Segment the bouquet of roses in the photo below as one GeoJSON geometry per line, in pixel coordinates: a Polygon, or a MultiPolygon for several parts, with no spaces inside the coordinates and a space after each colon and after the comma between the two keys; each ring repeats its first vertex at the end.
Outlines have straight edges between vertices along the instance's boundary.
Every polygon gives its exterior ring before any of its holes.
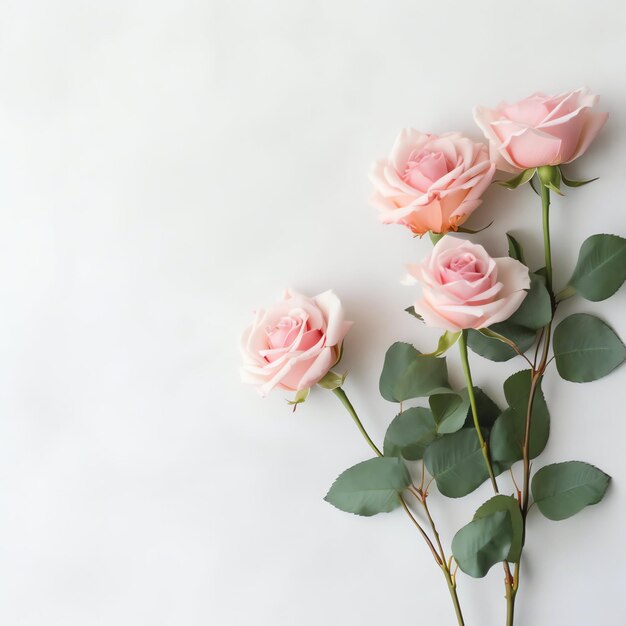
{"type": "Polygon", "coordinates": [[[593,234],[582,243],[575,267],[566,272],[567,282],[555,284],[551,253],[550,194],[563,195],[563,187],[577,187],[593,181],[568,180],[564,165],[582,156],[609,116],[595,109],[598,98],[583,89],[557,96],[533,95],[517,103],[475,109],[475,119],[490,144],[476,143],[456,132],[437,136],[410,129],[400,132],[389,157],[375,163],[370,175],[374,188],[372,199],[383,223],[401,224],[418,236],[429,234],[435,247],[420,263],[408,266],[407,283],[421,285],[421,293],[407,311],[423,323],[443,331],[435,350],[425,353],[406,343],[395,343],[387,350],[380,378],[380,395],[399,407],[389,425],[382,446],[372,441],[344,389],[345,374],[334,371],[342,355],[343,341],[350,328],[339,299],[331,290],[311,298],[289,290],[273,308],[257,311],[255,321],[242,335],[243,379],[264,395],[276,388],[295,392],[293,406],[306,400],[313,385],[330,390],[339,398],[373,452],[372,457],[342,472],[324,498],[340,510],[367,517],[402,507],[424,540],[448,587],[458,623],[465,624],[456,590],[458,569],[471,577],[483,577],[497,563],[503,568],[507,626],[512,625],[531,504],[549,520],[564,520],[603,498],[611,477],[584,461],[564,461],[531,470],[531,461],[540,455],[549,439],[550,415],[542,391],[542,381],[552,363],[563,380],[580,383],[593,381],[609,374],[626,359],[626,347],[610,327],[598,317],[583,312],[559,317],[560,302],[576,296],[594,302],[610,298],[626,279],[626,239],[612,234],[593,234]],[[543,262],[526,260],[521,243],[507,233],[509,258],[494,258],[480,245],[449,233],[476,233],[462,226],[480,204],[483,193],[492,182],[496,169],[515,176],[496,182],[512,190],[529,186],[540,198],[542,219],[530,212],[543,232],[543,262]],[[444,548],[431,510],[430,487],[433,480],[441,497],[462,498],[489,480],[493,492],[444,548]],[[520,358],[523,368],[502,382],[507,406],[502,409],[473,381],[468,351],[497,362],[520,358]],[[459,390],[450,386],[444,353],[458,346],[466,385],[459,390]],[[407,401],[425,397],[428,406],[404,406],[407,401]]]}

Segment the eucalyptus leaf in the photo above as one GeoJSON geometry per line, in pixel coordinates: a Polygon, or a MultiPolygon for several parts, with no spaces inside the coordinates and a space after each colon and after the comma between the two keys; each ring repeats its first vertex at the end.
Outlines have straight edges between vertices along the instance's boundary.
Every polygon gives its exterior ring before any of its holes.
{"type": "Polygon", "coordinates": [[[531,487],[534,500],[542,514],[550,520],[561,520],[572,516],[587,506],[598,503],[603,497],[606,491],[611,477],[590,464],[578,461],[569,461],[546,466],[540,469],[533,477],[531,487]]]}
{"type": "Polygon", "coordinates": [[[408,460],[418,460],[422,458],[426,448],[437,436],[437,425],[431,411],[423,407],[412,407],[397,415],[387,429],[383,445],[384,455],[389,457],[400,456],[408,460]]]}
{"type": "Polygon", "coordinates": [[[626,349],[620,339],[610,327],[597,317],[587,314],[580,313],[568,316],[556,328],[554,334],[554,351],[557,369],[563,379],[574,382],[590,382],[606,376],[623,362],[626,358],[626,349]]]}
{"type": "Polygon", "coordinates": [[[546,280],[544,276],[534,273],[530,273],[530,288],[520,306],[507,321],[507,323],[535,330],[545,327],[550,321],[552,317],[552,305],[551,298],[546,286],[546,280]]]}
{"type": "MultiPolygon", "coordinates": [[[[474,389],[474,395],[477,409],[478,421],[482,429],[491,429],[495,421],[502,412],[496,403],[480,388],[475,386],[474,389]]],[[[468,410],[464,425],[469,427],[474,425],[471,407],[468,410]]]]}
{"type": "Polygon", "coordinates": [[[461,429],[464,425],[470,404],[467,390],[464,389],[458,392],[440,393],[434,394],[429,397],[429,404],[435,421],[437,425],[437,432],[440,434],[447,434],[455,432],[461,429]]]}
{"type": "Polygon", "coordinates": [[[477,434],[473,428],[463,428],[457,432],[443,436],[429,444],[424,453],[424,459],[427,470],[434,478],[440,493],[448,497],[455,498],[465,496],[473,491],[488,478],[488,474],[477,434]]]}
{"type": "Polygon", "coordinates": [[[601,301],[613,295],[621,286],[626,279],[626,239],[615,235],[603,234],[597,234],[586,239],[581,246],[577,262],[572,276],[569,281],[569,286],[573,287],[584,298],[591,301],[601,301]]]}
{"type": "MultiPolygon", "coordinates": [[[[509,407],[496,419],[490,434],[490,450],[492,458],[498,462],[512,462],[522,459],[522,451],[525,438],[526,426],[526,418],[531,386],[531,370],[524,370],[514,374],[504,382],[504,391],[509,407]]],[[[543,450],[548,441],[550,426],[550,419],[548,409],[539,383],[535,395],[532,410],[529,449],[529,458],[536,458],[543,450]]]]}
{"type": "Polygon", "coordinates": [[[384,364],[379,383],[380,392],[383,398],[392,402],[400,402],[410,399],[429,395],[439,389],[448,387],[448,378],[445,358],[439,358],[423,355],[410,344],[400,342],[396,342],[388,350],[385,356],[384,364]]]}
{"type": "MultiPolygon", "coordinates": [[[[496,338],[488,337],[476,330],[470,329],[467,336],[467,343],[469,348],[474,352],[490,360],[498,362],[509,360],[517,355],[516,351],[511,347],[496,338]]],[[[494,324],[488,329],[514,342],[523,353],[533,345],[536,335],[536,331],[511,323],[508,321],[494,324]]]]}
{"type": "Polygon", "coordinates": [[[513,540],[512,522],[509,512],[503,510],[494,512],[489,515],[475,519],[457,532],[452,541],[452,552],[461,570],[472,577],[479,578],[484,577],[492,566],[497,563],[506,560],[510,553],[513,540]]]}
{"type": "Polygon", "coordinates": [[[511,547],[506,559],[509,562],[519,562],[523,545],[523,536],[524,532],[522,515],[519,503],[515,497],[504,495],[496,495],[479,507],[474,516],[474,519],[481,519],[499,511],[507,511],[510,516],[512,527],[511,547]]]}
{"type": "Polygon", "coordinates": [[[335,481],[324,499],[337,508],[343,511],[364,516],[370,516],[383,512],[389,512],[396,508],[400,505],[399,495],[411,482],[410,476],[404,463],[401,459],[393,457],[378,457],[360,463],[343,472],[335,481]]]}

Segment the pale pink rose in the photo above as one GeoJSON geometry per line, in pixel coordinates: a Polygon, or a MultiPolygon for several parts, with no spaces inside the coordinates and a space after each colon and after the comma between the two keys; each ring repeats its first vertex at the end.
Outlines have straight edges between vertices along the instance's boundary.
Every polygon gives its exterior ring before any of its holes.
{"type": "Polygon", "coordinates": [[[517,310],[527,294],[530,284],[528,268],[518,261],[508,257],[492,259],[482,246],[450,236],[444,236],[434,247],[430,255],[419,264],[408,266],[410,282],[422,283],[422,295],[413,306],[427,325],[455,332],[465,329],[479,329],[507,319],[517,310]]]}
{"type": "Polygon", "coordinates": [[[436,233],[445,233],[457,230],[481,203],[481,196],[492,180],[495,168],[489,159],[487,146],[474,142],[458,133],[447,133],[439,136],[420,132],[413,129],[405,129],[397,137],[389,157],[374,163],[370,175],[374,190],[371,200],[372,205],[380,211],[380,218],[383,223],[405,225],[416,235],[422,235],[429,231],[436,233]]]}
{"type": "Polygon", "coordinates": [[[581,89],[552,97],[539,92],[514,104],[501,103],[494,109],[474,107],[474,119],[490,143],[490,155],[499,170],[511,172],[547,165],[557,165],[573,161],[585,152],[608,118],[608,113],[592,110],[600,96],[590,94],[587,89],[581,89]]]}
{"type": "Polygon", "coordinates": [[[266,310],[256,310],[254,323],[245,330],[241,338],[240,348],[243,359],[242,378],[244,382],[254,385],[263,397],[275,387],[287,390],[297,391],[313,386],[335,365],[340,356],[342,342],[352,323],[345,320],[341,302],[335,294],[330,290],[311,298],[287,289],[282,300],[266,310]]]}

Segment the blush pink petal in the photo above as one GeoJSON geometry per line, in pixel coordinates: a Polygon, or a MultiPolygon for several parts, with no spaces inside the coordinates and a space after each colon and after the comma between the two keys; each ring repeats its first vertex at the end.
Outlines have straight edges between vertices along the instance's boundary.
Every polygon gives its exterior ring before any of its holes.
{"type": "Polygon", "coordinates": [[[577,147],[573,155],[565,162],[571,162],[583,154],[600,131],[606,122],[609,116],[608,112],[589,112],[587,115],[584,126],[581,132],[581,138],[577,147]]]}
{"type": "Polygon", "coordinates": [[[532,129],[526,129],[519,134],[511,136],[503,145],[514,162],[521,168],[530,168],[553,163],[557,160],[561,147],[561,140],[551,135],[532,129]]]}

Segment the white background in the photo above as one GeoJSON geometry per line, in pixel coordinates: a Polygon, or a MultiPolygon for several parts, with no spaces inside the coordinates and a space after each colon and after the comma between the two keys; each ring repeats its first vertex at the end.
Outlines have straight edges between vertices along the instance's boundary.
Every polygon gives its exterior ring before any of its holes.
{"type": "MultiPolygon", "coordinates": [[[[445,585],[422,541],[400,511],[367,519],[341,513],[321,500],[335,476],[370,452],[332,394],[316,390],[294,416],[280,391],[264,401],[238,381],[237,339],[255,307],[272,303],[287,285],[311,294],[333,287],[356,325],[346,339],[344,367],[351,370],[346,386],[374,438],[380,441],[396,407],[378,397],[377,381],[385,349],[397,339],[433,348],[436,336],[403,312],[417,292],[399,284],[404,263],[419,260],[431,246],[398,227],[380,225],[367,200],[369,163],[387,153],[397,132],[406,125],[434,132],[461,130],[479,139],[470,109],[542,90],[556,93],[586,84],[601,96],[610,121],[587,154],[568,170],[572,176],[602,178],[553,202],[553,226],[557,284],[567,279],[582,239],[597,231],[624,234],[626,4],[622,2],[384,1],[69,1],[4,0],[0,7],[0,621],[7,626],[247,626],[424,624],[446,626],[455,624],[445,585]]],[[[533,510],[518,602],[518,626],[626,624],[623,596],[624,524],[626,520],[624,368],[589,386],[566,383],[552,369],[544,385],[553,420],[550,443],[536,465],[574,458],[596,463],[615,478],[604,502],[562,523],[549,522],[533,510]]],[[[522,240],[535,266],[540,265],[539,201],[528,187],[513,193],[492,186],[470,225],[495,224],[478,239],[495,255],[506,254],[504,233],[510,229],[522,240]]],[[[468,626],[504,624],[501,571],[496,566],[484,581],[458,577],[468,626]]],[[[430,498],[446,544],[490,492],[487,485],[461,501],[430,498]]],[[[607,303],[568,302],[563,310],[597,312],[626,337],[624,290],[607,303]]],[[[473,357],[475,381],[501,399],[500,382],[521,364],[496,365],[473,357]]],[[[461,384],[457,354],[449,357],[452,380],[461,384]]]]}

